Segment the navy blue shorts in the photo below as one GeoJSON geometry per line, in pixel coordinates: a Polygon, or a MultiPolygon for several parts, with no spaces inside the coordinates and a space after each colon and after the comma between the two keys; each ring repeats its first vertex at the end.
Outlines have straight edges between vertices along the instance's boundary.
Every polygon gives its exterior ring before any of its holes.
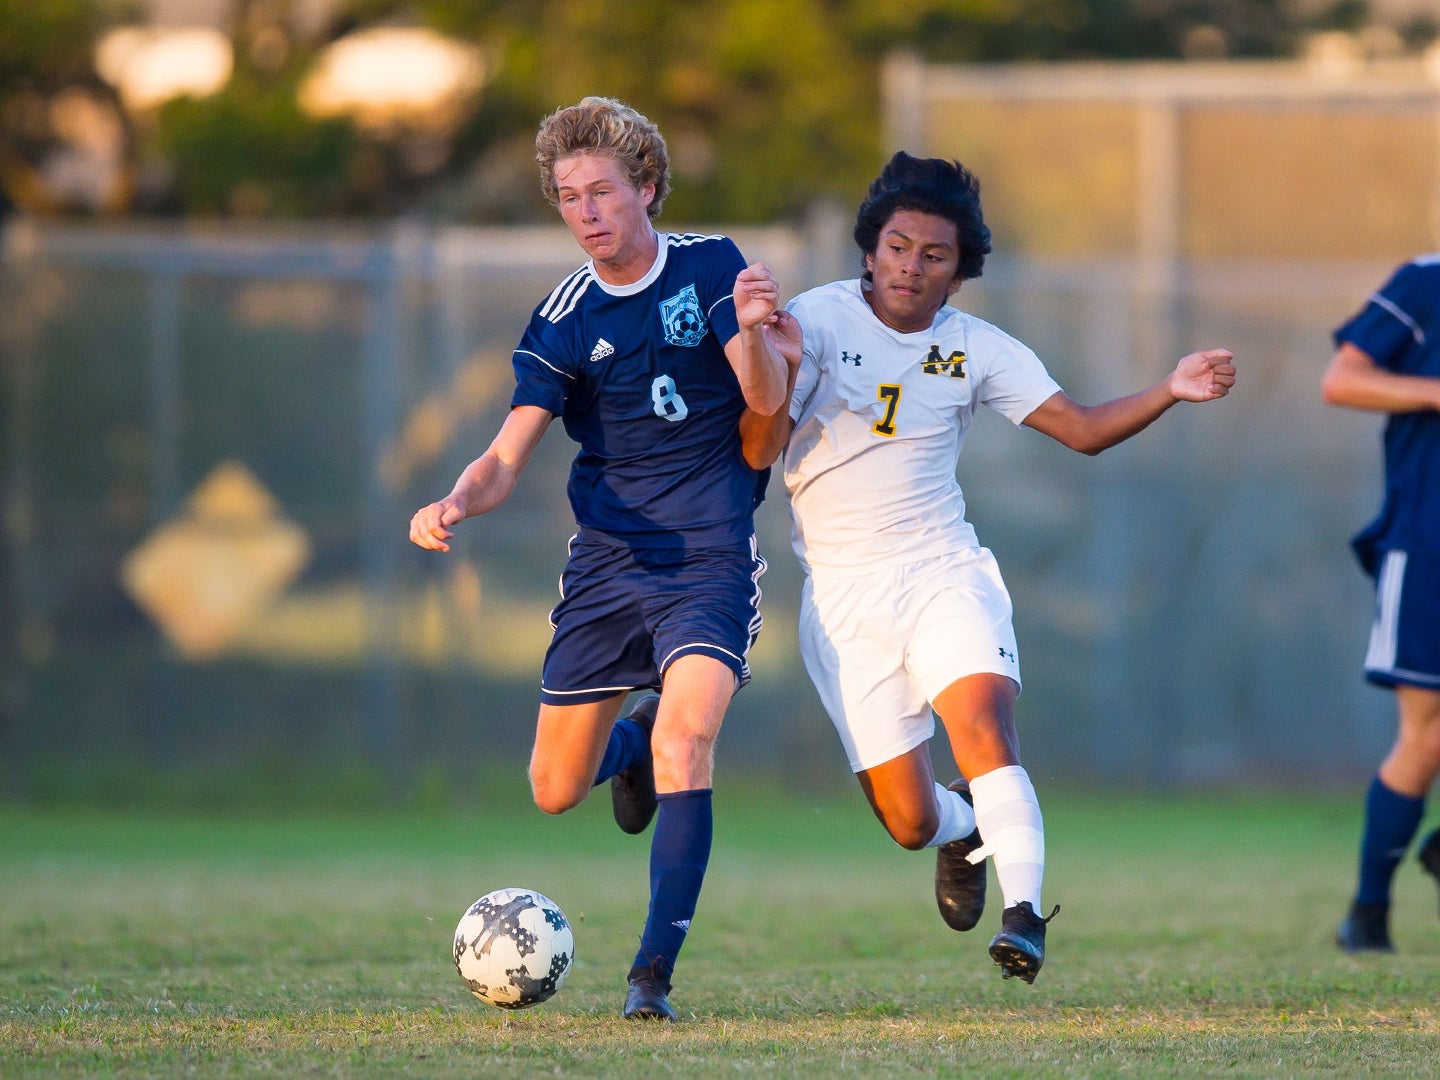
{"type": "Polygon", "coordinates": [[[1377,575],[1375,617],[1365,661],[1367,681],[1384,686],[1407,685],[1430,689],[1440,688],[1440,560],[1432,555],[1392,550],[1383,553],[1377,575]]]}
{"type": "Polygon", "coordinates": [[[743,546],[687,552],[675,549],[632,549],[589,537],[575,538],[560,583],[561,601],[549,615],[554,632],[543,666],[541,700],[549,705],[590,703],[643,687],[659,689],[665,669],[678,657],[693,654],[712,656],[735,672],[737,689],[751,679],[746,657],[761,628],[759,579],[767,567],[752,536],[743,546]]]}

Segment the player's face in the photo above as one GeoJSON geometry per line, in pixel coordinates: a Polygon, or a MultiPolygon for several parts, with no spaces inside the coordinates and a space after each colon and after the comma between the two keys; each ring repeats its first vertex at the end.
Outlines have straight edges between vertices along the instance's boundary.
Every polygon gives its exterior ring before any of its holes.
{"type": "Polygon", "coordinates": [[[873,278],[873,288],[865,294],[877,317],[888,326],[906,333],[927,329],[949,297],[960,285],[957,275],[960,256],[958,226],[948,218],[904,209],[895,212],[881,229],[876,250],[864,258],[873,278]]]}
{"type": "Polygon", "coordinates": [[[583,153],[558,159],[554,168],[559,207],[562,217],[585,252],[592,259],[601,278],[611,284],[628,284],[640,279],[653,263],[657,242],[646,211],[655,196],[654,184],[633,187],[618,162],[608,155],[583,153]]]}

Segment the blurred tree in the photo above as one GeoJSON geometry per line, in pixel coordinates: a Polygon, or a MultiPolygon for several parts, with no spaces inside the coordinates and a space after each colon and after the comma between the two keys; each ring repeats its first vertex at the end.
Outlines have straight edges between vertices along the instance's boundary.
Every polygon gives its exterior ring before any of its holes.
{"type": "Polygon", "coordinates": [[[178,97],[164,104],[140,126],[139,149],[151,182],[141,190],[142,211],[201,216],[282,217],[387,214],[399,209],[400,192],[389,182],[375,148],[364,146],[355,126],[345,119],[309,117],[300,107],[297,87],[316,55],[318,42],[303,40],[289,23],[289,5],[268,0],[238,0],[228,27],[235,53],[233,75],[220,92],[204,98],[178,97]]]}
{"type": "MultiPolygon", "coordinates": [[[[38,210],[96,210],[113,208],[107,204],[124,198],[125,179],[118,174],[86,182],[86,159],[104,157],[115,141],[123,144],[123,118],[113,91],[95,74],[93,45],[105,28],[133,15],[135,4],[124,0],[0,0],[0,190],[0,202],[38,210]]],[[[97,167],[119,165],[118,155],[113,162],[95,161],[97,167]]]]}
{"type": "MultiPolygon", "coordinates": [[[[327,47],[349,34],[392,19],[396,5],[336,4],[327,17],[316,18],[312,8],[302,20],[300,0],[237,0],[229,28],[235,49],[235,74],[220,92],[205,98],[179,98],[163,106],[142,131],[142,149],[151,166],[146,175],[161,177],[144,209],[164,213],[258,217],[364,217],[422,211],[435,200],[436,179],[457,156],[466,157],[470,148],[457,134],[456,118],[431,117],[426,123],[397,122],[377,127],[347,115],[311,115],[302,105],[301,88],[327,47]]],[[[439,9],[429,21],[406,17],[405,23],[441,27],[452,21],[439,9]]],[[[467,102],[458,119],[463,126],[475,113],[477,99],[467,102]]],[[[377,82],[391,73],[376,71],[377,82]]]]}
{"type": "Polygon", "coordinates": [[[530,139],[539,117],[590,92],[626,99],[656,120],[666,134],[678,183],[666,210],[674,220],[766,221],[796,215],[817,198],[835,196],[848,201],[878,166],[887,149],[879,145],[879,69],[885,54],[897,47],[913,48],[934,62],[1290,55],[1308,27],[1354,23],[1367,0],[1322,0],[1304,15],[1292,0],[786,0],[700,0],[687,4],[636,3],[631,0],[351,0],[345,7],[357,23],[408,16],[488,47],[494,61],[493,78],[458,141],[450,167],[426,193],[425,205],[445,217],[513,221],[538,211],[530,139]]]}
{"type": "MultiPolygon", "coordinates": [[[[668,136],[677,183],[667,212],[690,221],[767,221],[797,215],[819,197],[851,199],[890,148],[880,146],[879,72],[885,54],[900,46],[939,62],[1293,55],[1307,30],[1362,27],[1370,18],[1369,0],[953,0],[698,0],[685,4],[620,0],[332,0],[328,7],[299,0],[236,0],[230,32],[235,48],[235,70],[226,88],[209,98],[176,100],[150,115],[127,119],[128,158],[141,163],[131,205],[146,212],[223,215],[418,215],[447,220],[499,222],[541,219],[548,214],[534,177],[532,136],[540,117],[591,92],[625,99],[655,119],[668,136]],[[343,117],[316,118],[297,105],[296,92],[325,46],[351,32],[382,25],[427,27],[484,49],[486,81],[444,124],[367,126],[343,117]]],[[[97,34],[122,16],[119,0],[0,0],[0,180],[16,202],[36,208],[75,209],[36,197],[37,181],[57,141],[55,99],[66,88],[83,87],[103,104],[115,100],[94,76],[90,53],[97,34]]],[[[1413,49],[1435,38],[1434,20],[1415,19],[1401,29],[1413,49]]],[[[93,103],[71,100],[70,128],[97,130],[93,103]]]]}
{"type": "Polygon", "coordinates": [[[795,0],[781,8],[764,0],[718,0],[696,5],[631,5],[622,0],[602,0],[585,4],[556,4],[546,11],[547,30],[541,38],[535,84],[544,87],[547,107],[570,103],[587,93],[605,93],[628,101],[650,114],[665,131],[678,181],[668,209],[674,218],[764,221],[798,213],[817,196],[850,194],[871,171],[879,150],[876,63],[855,51],[833,5],[821,0],[795,0]]]}
{"type": "Polygon", "coordinates": [[[173,175],[154,191],[149,209],[207,216],[290,217],[377,214],[399,210],[400,189],[384,181],[383,148],[362,147],[354,126],[342,119],[313,120],[300,110],[291,79],[267,85],[245,75],[235,78],[225,92],[206,99],[179,98],[162,107],[149,151],[173,167],[173,175]]]}

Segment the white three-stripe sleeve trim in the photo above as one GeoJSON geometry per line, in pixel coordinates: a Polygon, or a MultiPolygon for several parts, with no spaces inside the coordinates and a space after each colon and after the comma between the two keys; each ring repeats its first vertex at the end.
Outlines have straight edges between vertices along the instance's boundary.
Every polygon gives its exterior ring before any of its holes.
{"type": "Polygon", "coordinates": [[[558,322],[573,311],[593,278],[591,270],[586,266],[575,271],[555,288],[540,309],[540,315],[552,323],[558,322]]]}

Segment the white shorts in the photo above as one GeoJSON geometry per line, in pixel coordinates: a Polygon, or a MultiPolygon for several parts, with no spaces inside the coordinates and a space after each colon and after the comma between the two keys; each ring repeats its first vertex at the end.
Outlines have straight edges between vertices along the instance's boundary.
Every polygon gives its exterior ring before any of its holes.
{"type": "Polygon", "coordinates": [[[1018,653],[1012,622],[1012,603],[990,550],[981,547],[964,553],[856,575],[810,575],[802,588],[799,633],[802,660],[843,743],[853,771],[860,772],[903,755],[934,736],[933,700],[959,678],[989,672],[1007,676],[1020,685],[1018,653]]]}

